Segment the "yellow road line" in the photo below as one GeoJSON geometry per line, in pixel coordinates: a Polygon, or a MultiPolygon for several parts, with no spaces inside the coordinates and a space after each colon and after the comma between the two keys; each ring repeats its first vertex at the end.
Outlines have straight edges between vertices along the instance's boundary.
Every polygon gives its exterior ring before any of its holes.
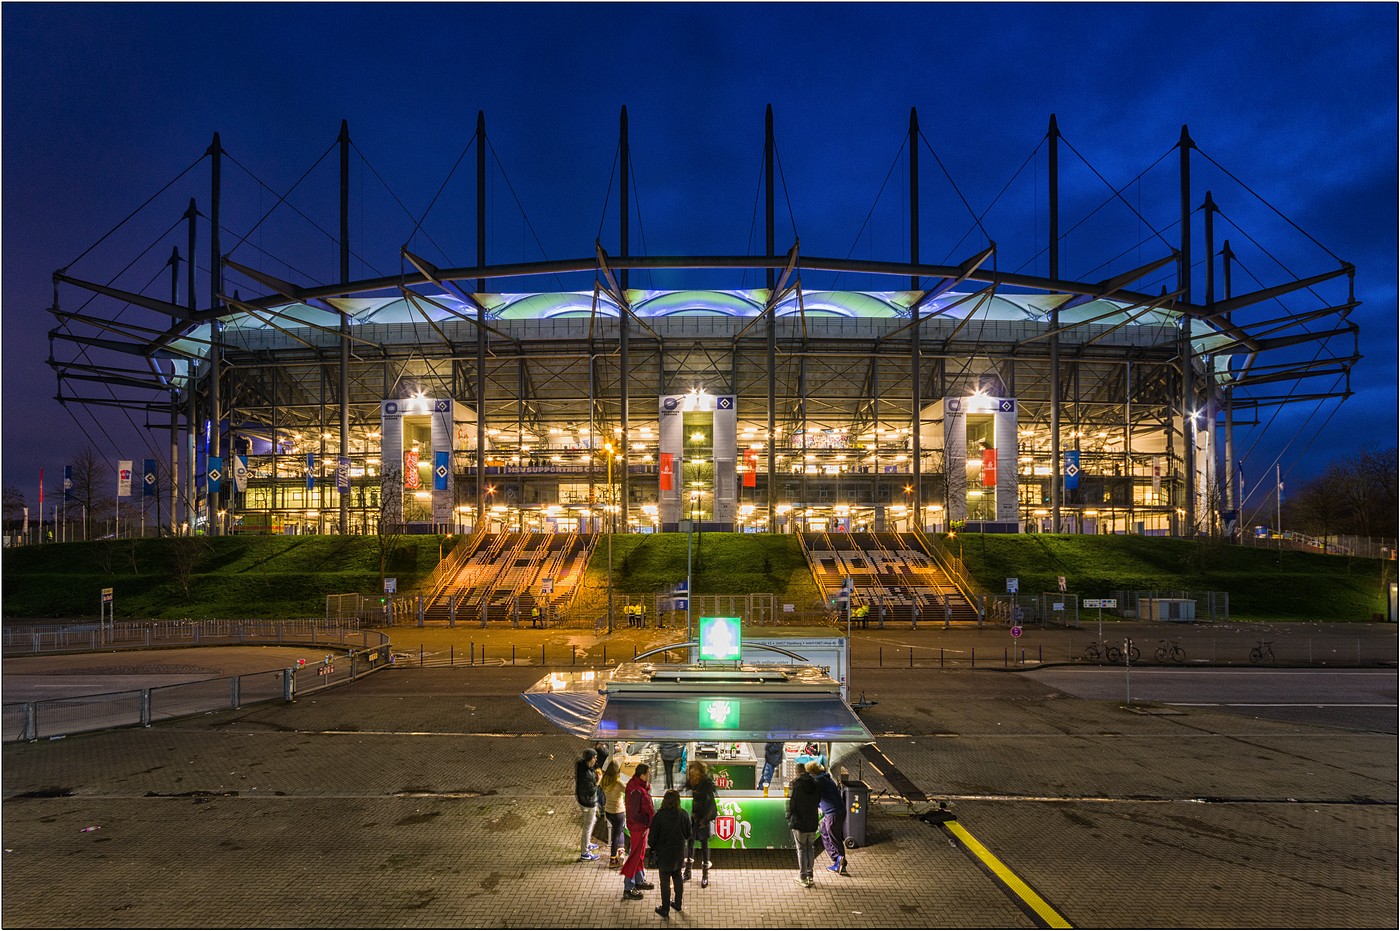
{"type": "Polygon", "coordinates": [[[1051,928],[1068,929],[1074,927],[1031,888],[956,821],[950,821],[943,825],[961,841],[998,878],[1051,928]]]}

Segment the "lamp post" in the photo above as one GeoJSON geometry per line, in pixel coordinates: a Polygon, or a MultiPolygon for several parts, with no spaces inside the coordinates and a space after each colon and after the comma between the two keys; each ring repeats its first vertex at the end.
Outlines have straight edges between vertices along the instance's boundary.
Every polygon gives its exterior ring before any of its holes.
{"type": "Polygon", "coordinates": [[[607,491],[605,495],[605,513],[607,513],[608,568],[607,579],[608,607],[608,632],[612,634],[614,619],[613,583],[613,530],[610,503],[612,496],[612,469],[614,449],[612,442],[608,441],[603,445],[607,459],[607,491]]]}

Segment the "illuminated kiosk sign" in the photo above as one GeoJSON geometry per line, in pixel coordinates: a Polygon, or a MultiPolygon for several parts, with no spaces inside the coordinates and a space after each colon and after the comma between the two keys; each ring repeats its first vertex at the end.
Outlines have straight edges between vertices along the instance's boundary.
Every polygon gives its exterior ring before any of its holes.
{"type": "Polygon", "coordinates": [[[699,621],[699,657],[700,661],[739,661],[741,654],[741,619],[733,617],[702,617],[699,621]]]}
{"type": "Polygon", "coordinates": [[[739,702],[728,699],[701,700],[699,707],[699,728],[706,730],[734,730],[739,728],[739,702]]]}

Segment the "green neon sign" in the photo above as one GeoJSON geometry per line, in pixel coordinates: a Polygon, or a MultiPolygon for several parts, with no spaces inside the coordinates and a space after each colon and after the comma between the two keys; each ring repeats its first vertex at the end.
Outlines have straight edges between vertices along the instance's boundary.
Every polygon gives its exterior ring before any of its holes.
{"type": "Polygon", "coordinates": [[[741,619],[736,617],[701,617],[699,621],[699,657],[701,661],[711,660],[722,661],[739,661],[741,654],[741,619]]]}
{"type": "Polygon", "coordinates": [[[701,729],[736,730],[739,725],[739,702],[731,699],[714,699],[712,700],[702,700],[699,707],[699,725],[701,729]]]}

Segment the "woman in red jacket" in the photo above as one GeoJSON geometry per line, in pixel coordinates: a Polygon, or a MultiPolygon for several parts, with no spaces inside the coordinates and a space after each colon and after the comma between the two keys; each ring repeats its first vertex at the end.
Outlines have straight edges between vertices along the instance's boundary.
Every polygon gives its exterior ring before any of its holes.
{"type": "Polygon", "coordinates": [[[646,881],[644,871],[644,859],[647,846],[647,835],[654,813],[654,808],[649,789],[649,767],[645,764],[639,764],[627,785],[625,792],[625,814],[628,832],[630,836],[629,855],[620,869],[624,879],[623,899],[643,899],[642,890],[653,889],[654,885],[646,881]]]}

